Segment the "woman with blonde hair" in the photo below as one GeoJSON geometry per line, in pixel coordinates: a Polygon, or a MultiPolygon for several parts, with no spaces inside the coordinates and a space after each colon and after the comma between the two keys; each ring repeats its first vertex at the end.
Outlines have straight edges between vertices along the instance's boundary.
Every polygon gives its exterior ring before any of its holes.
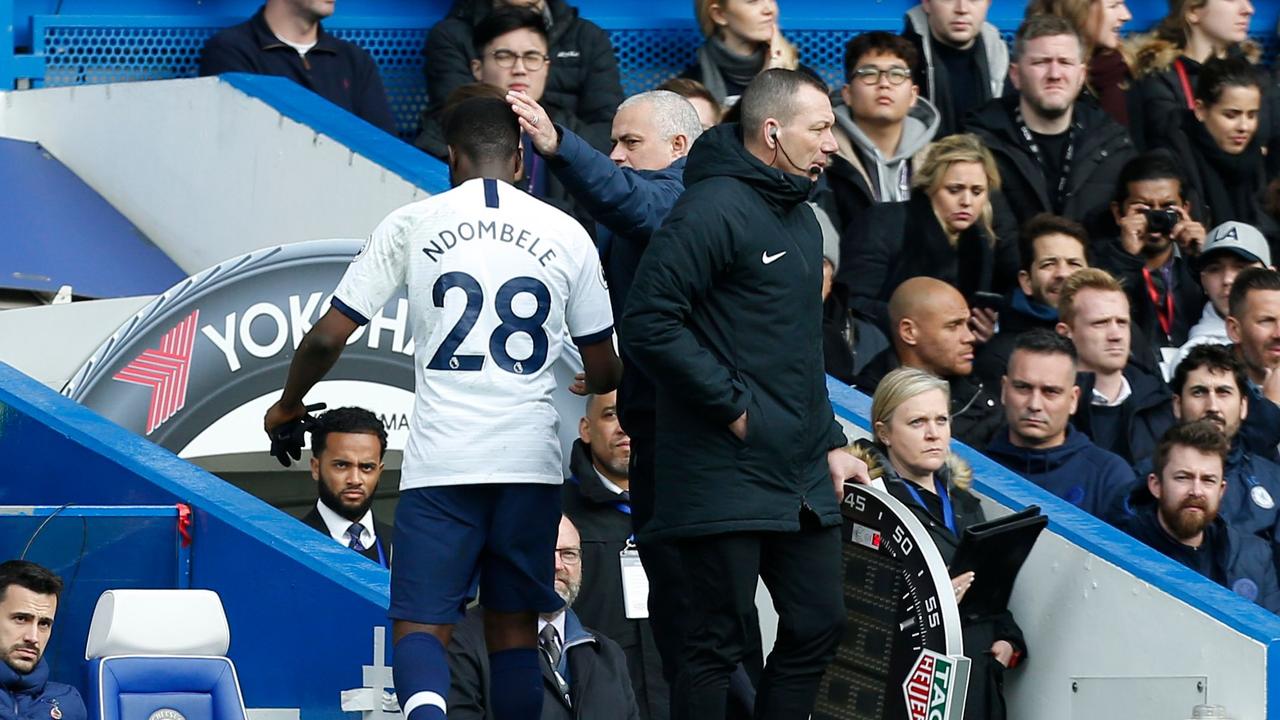
{"type": "Polygon", "coordinates": [[[1074,25],[1085,47],[1087,62],[1087,90],[1114,121],[1127,127],[1130,122],[1126,94],[1133,79],[1129,60],[1125,54],[1120,30],[1132,17],[1125,0],[1033,0],[1027,6],[1026,15],[1049,14],[1064,18],[1074,25]]]}
{"type": "MultiPolygon", "coordinates": [[[[921,370],[903,367],[892,371],[879,382],[872,403],[873,441],[860,440],[848,449],[867,463],[872,477],[880,476],[890,494],[905,505],[925,526],[948,567],[951,563],[965,528],[986,521],[979,501],[970,491],[973,470],[967,463],[950,452],[949,389],[947,382],[921,370]]],[[[1005,671],[1027,655],[1025,638],[1008,609],[996,615],[979,616],[960,613],[966,654],[973,660],[964,715],[965,720],[1002,720],[1006,715],[1002,690],[1005,671]]],[[[951,579],[958,602],[974,582],[983,582],[970,571],[951,579]]]]}
{"type": "Polygon", "coordinates": [[[764,70],[774,68],[801,69],[816,77],[816,73],[800,65],[798,51],[782,34],[779,27],[777,0],[695,0],[695,13],[699,27],[707,41],[698,49],[696,61],[681,73],[680,77],[700,81],[723,107],[733,106],[751,79],[764,70]]]}
{"type": "Polygon", "coordinates": [[[948,282],[968,298],[979,292],[1003,292],[1017,281],[1016,231],[1006,230],[1014,222],[993,204],[992,197],[1002,183],[992,152],[973,134],[951,135],[926,147],[912,177],[913,192],[907,201],[872,205],[861,221],[846,231],[850,256],[841,262],[854,264],[851,270],[859,280],[850,290],[850,305],[860,315],[873,322],[890,336],[887,302],[898,285],[911,277],[928,276],[948,282]]]}
{"type": "MultiPolygon", "coordinates": [[[[1169,12],[1153,31],[1131,41],[1134,74],[1137,78],[1130,95],[1131,135],[1139,149],[1167,147],[1170,136],[1179,128],[1184,110],[1194,110],[1194,91],[1202,65],[1211,58],[1238,54],[1256,62],[1259,56],[1258,48],[1247,39],[1254,8],[1251,0],[1169,0],[1169,12]]],[[[1270,113],[1264,113],[1260,140],[1266,145],[1271,141],[1270,113]]]]}

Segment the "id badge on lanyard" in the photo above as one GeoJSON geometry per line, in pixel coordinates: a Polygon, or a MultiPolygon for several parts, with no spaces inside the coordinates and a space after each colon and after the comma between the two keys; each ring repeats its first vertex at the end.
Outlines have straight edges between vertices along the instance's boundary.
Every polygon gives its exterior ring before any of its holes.
{"type": "Polygon", "coordinates": [[[626,618],[630,620],[648,619],[649,615],[648,606],[649,582],[638,552],[633,541],[629,540],[619,556],[625,612],[626,618]]]}

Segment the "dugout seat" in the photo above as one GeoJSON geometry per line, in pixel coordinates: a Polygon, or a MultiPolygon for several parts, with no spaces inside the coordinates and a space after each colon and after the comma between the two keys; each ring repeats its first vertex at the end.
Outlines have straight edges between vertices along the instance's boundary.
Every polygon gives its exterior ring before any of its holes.
{"type": "Polygon", "coordinates": [[[234,664],[225,656],[229,645],[229,626],[218,594],[208,590],[108,590],[99,598],[93,615],[86,648],[90,696],[88,704],[90,720],[246,720],[246,713],[234,664]]]}

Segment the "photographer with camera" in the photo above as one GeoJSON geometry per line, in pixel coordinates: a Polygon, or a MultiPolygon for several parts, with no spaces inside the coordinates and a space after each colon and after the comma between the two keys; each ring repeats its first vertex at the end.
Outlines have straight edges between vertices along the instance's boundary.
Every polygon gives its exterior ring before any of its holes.
{"type": "Polygon", "coordinates": [[[1184,196],[1184,178],[1177,160],[1166,151],[1152,151],[1130,160],[1122,169],[1111,207],[1119,233],[1118,238],[1094,242],[1097,264],[1121,281],[1128,295],[1132,322],[1139,331],[1133,337],[1145,340],[1147,348],[1133,347],[1134,354],[1139,361],[1155,369],[1149,360],[1161,363],[1174,356],[1181,345],[1186,342],[1190,328],[1200,317],[1206,299],[1190,261],[1200,253],[1205,241],[1206,228],[1191,216],[1191,206],[1184,196]]]}

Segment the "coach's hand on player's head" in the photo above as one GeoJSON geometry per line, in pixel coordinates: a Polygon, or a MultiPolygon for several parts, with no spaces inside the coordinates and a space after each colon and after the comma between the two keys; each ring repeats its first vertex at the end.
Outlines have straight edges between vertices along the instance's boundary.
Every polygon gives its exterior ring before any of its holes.
{"type": "Polygon", "coordinates": [[[828,452],[827,457],[830,477],[838,500],[844,500],[844,484],[851,481],[860,484],[872,484],[867,464],[862,460],[854,456],[841,447],[828,452]]]}
{"type": "Polygon", "coordinates": [[[509,91],[505,97],[518,117],[521,128],[530,138],[535,150],[541,155],[552,156],[557,153],[560,140],[558,130],[544,108],[523,91],[509,91]]]}

